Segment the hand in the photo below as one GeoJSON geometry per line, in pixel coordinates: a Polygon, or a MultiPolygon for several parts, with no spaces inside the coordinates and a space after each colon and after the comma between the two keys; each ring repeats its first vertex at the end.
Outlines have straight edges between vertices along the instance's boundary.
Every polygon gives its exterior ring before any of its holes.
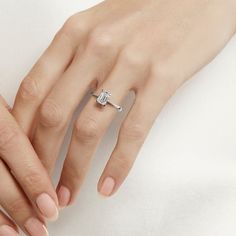
{"type": "MultiPolygon", "coordinates": [[[[108,0],[86,11],[77,14],[71,17],[57,34],[52,43],[23,81],[20,88],[14,105],[13,114],[25,132],[30,136],[35,149],[47,170],[51,173],[72,115],[86,93],[94,89],[97,94],[103,89],[111,91],[113,101],[120,105],[129,91],[134,91],[136,96],[134,103],[120,130],[118,140],[113,152],[98,183],[98,191],[105,196],[109,196],[116,192],[128,174],[143,143],[154,121],[167,101],[183,83],[202,67],[212,60],[228,41],[235,32],[236,26],[235,14],[236,4],[235,0],[222,1],[218,0],[186,0],[182,1],[162,0],[108,0]]],[[[75,123],[70,145],[58,187],[59,204],[62,208],[73,202],[85,177],[90,161],[102,136],[103,136],[117,111],[111,106],[102,107],[97,105],[95,100],[92,96],[75,123]]]]}
{"type": "Polygon", "coordinates": [[[28,139],[24,134],[8,110],[9,108],[1,96],[0,99],[0,181],[0,187],[1,191],[0,198],[0,205],[8,214],[13,220],[10,219],[0,210],[0,236],[12,235],[13,236],[18,235],[18,230],[16,224],[28,235],[35,236],[44,236],[48,235],[45,225],[44,226],[45,218],[54,220],[57,216],[57,196],[54,190],[48,175],[33,149],[28,139]]]}

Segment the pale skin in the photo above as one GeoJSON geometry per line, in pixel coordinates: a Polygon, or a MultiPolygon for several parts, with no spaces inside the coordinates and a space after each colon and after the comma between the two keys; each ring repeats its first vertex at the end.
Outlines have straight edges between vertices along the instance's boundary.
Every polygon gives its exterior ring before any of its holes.
{"type": "MultiPolygon", "coordinates": [[[[0,187],[1,191],[0,198],[0,204],[12,219],[14,219],[14,224],[0,209],[0,235],[8,236],[15,235],[18,230],[15,223],[27,234],[34,231],[37,226],[37,232],[46,235],[45,219],[53,220],[57,218],[58,212],[58,201],[56,193],[51,183],[49,175],[38,158],[29,140],[10,113],[9,108],[3,98],[0,97],[0,170],[0,187]]],[[[34,235],[41,235],[39,234],[31,234],[34,235]]]]}
{"type": "MultiPolygon", "coordinates": [[[[98,192],[107,197],[113,195],[123,183],[134,163],[138,153],[154,122],[161,110],[168,100],[182,84],[200,69],[212,60],[222,49],[235,33],[236,27],[236,0],[183,0],[179,1],[167,0],[149,0],[145,1],[137,0],[108,0],[98,5],[70,17],[59,31],[51,44],[29,73],[24,79],[19,89],[12,112],[18,124],[31,141],[35,151],[48,173],[52,173],[66,132],[74,112],[87,92],[94,91],[98,95],[103,88],[111,92],[113,101],[120,105],[129,92],[134,92],[135,99],[132,107],[121,125],[117,142],[98,183],[98,192]]],[[[116,109],[109,105],[102,107],[97,104],[95,98],[91,97],[76,120],[68,151],[57,189],[57,194],[60,207],[66,207],[74,202],[83,182],[92,159],[100,141],[117,113],[116,109]]],[[[0,219],[0,226],[11,221],[3,215],[0,219]]],[[[19,220],[15,222],[22,228],[24,216],[20,217],[19,212],[19,220]]],[[[13,199],[20,192],[16,190],[11,192],[13,199]]],[[[17,216],[11,215],[14,220],[17,216]]]]}

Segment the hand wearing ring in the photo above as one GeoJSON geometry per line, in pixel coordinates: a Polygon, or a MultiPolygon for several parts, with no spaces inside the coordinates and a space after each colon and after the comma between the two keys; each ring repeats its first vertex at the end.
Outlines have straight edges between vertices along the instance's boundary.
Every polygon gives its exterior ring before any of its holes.
{"type": "Polygon", "coordinates": [[[72,16],[59,31],[51,44],[23,81],[18,93],[13,110],[13,114],[24,131],[31,139],[36,152],[50,174],[53,169],[70,122],[75,111],[88,91],[95,91],[79,115],[75,123],[68,152],[64,164],[57,190],[60,206],[64,207],[74,202],[83,182],[98,144],[116,115],[115,109],[122,111],[121,103],[130,91],[134,92],[135,96],[133,105],[122,123],[116,145],[98,183],[98,191],[105,196],[110,196],[116,192],[125,180],[135,161],[138,153],[159,113],[168,100],[182,84],[204,65],[212,60],[234,34],[236,26],[235,1],[209,1],[197,0],[180,1],[164,0],[125,0],[107,0],[95,7],[72,16]]]}

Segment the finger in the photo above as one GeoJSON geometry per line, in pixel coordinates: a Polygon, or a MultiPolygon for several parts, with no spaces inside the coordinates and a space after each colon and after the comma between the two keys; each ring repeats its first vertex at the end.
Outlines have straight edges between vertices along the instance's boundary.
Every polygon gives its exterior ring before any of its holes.
{"type": "Polygon", "coordinates": [[[98,192],[104,196],[108,197],[115,193],[121,185],[127,176],[131,169],[135,161],[139,151],[147,136],[156,118],[164,104],[168,98],[163,92],[163,87],[159,85],[158,89],[156,83],[150,83],[144,90],[140,91],[136,94],[136,99],[134,104],[126,118],[123,122],[120,130],[117,143],[107,164],[103,172],[98,184],[98,192]]]}
{"type": "Polygon", "coordinates": [[[58,214],[57,205],[57,197],[48,175],[37,156],[32,147],[29,141],[8,111],[0,103],[0,155],[2,159],[7,165],[26,194],[31,201],[34,207],[41,212],[43,216],[49,219],[56,219],[58,214]]]}
{"type": "Polygon", "coordinates": [[[51,44],[45,52],[40,58],[29,73],[25,78],[21,84],[19,91],[18,91],[13,109],[13,114],[16,119],[18,123],[23,129],[26,134],[29,135],[34,121],[36,112],[46,95],[47,95],[54,84],[68,66],[73,57],[76,50],[77,46],[84,36],[86,32],[82,32],[82,27],[76,23],[74,23],[78,21],[78,16],[73,16],[67,21],[63,27],[57,34],[51,44]]]}
{"type": "Polygon", "coordinates": [[[17,227],[13,221],[11,220],[0,210],[0,236],[19,236],[19,232],[17,227]]]}
{"type": "Polygon", "coordinates": [[[0,96],[0,102],[7,110],[11,111],[11,108],[6,101],[2,96],[1,94],[0,96]]]}
{"type": "MultiPolygon", "coordinates": [[[[16,183],[14,179],[9,172],[5,164],[0,160],[0,178],[5,180],[0,182],[0,187],[1,191],[0,198],[0,204],[8,214],[14,221],[24,232],[33,236],[47,236],[48,234],[45,226],[41,219],[37,215],[34,211],[30,203],[25,196],[22,191],[16,183]]],[[[0,236],[1,234],[1,228],[0,230],[0,236]]],[[[4,234],[7,235],[9,234],[4,234]]]]}
{"type": "MultiPolygon", "coordinates": [[[[60,181],[57,190],[58,192],[59,204],[63,207],[73,202],[77,194],[84,179],[92,157],[101,138],[104,134],[117,112],[114,108],[108,105],[105,107],[98,106],[95,99],[92,97],[82,112],[75,125],[68,154],[65,161],[60,181]]],[[[127,63],[128,60],[121,58],[107,80],[97,89],[97,93],[100,93],[102,88],[112,92],[112,99],[115,103],[120,104],[129,91],[134,81],[138,78],[143,76],[143,71],[139,67],[129,66],[133,63],[127,63]],[[120,83],[120,78],[126,78],[126,82],[120,83]]]]}
{"type": "Polygon", "coordinates": [[[34,137],[32,142],[37,154],[47,170],[51,173],[53,169],[56,160],[68,126],[72,116],[78,105],[86,93],[96,80],[101,80],[110,69],[110,64],[114,55],[113,50],[96,49],[96,54],[94,50],[94,43],[89,42],[85,52],[80,56],[75,57],[72,64],[59,80],[41,106],[39,114],[39,121],[37,125],[34,137]]]}

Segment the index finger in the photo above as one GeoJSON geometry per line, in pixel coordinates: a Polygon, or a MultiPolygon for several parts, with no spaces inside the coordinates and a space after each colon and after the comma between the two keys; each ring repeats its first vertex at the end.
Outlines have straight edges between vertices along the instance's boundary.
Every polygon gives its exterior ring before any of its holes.
{"type": "Polygon", "coordinates": [[[53,220],[57,218],[58,214],[58,202],[56,194],[49,177],[46,171],[42,165],[30,143],[30,142],[9,112],[4,106],[4,105],[0,103],[0,155],[2,159],[6,164],[9,168],[13,175],[24,191],[27,196],[30,200],[37,211],[47,218],[53,220]]]}
{"type": "Polygon", "coordinates": [[[54,38],[52,42],[47,49],[39,59],[25,78],[22,82],[16,97],[12,112],[15,118],[24,131],[28,136],[32,136],[32,128],[34,123],[35,115],[42,102],[56,82],[61,76],[70,64],[73,58],[79,44],[82,40],[86,33],[85,27],[82,18],[80,18],[80,15],[74,15],[68,19],[64,25],[54,38]],[[76,22],[80,22],[79,24],[76,22]]]}

